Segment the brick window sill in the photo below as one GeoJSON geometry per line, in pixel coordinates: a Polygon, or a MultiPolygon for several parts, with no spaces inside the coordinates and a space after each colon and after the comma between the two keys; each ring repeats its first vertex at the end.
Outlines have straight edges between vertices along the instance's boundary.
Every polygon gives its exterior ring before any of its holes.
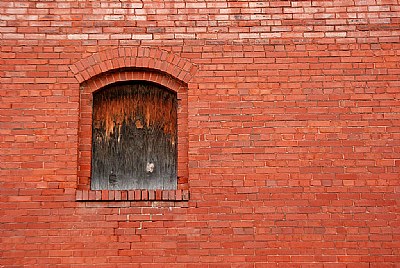
{"type": "Polygon", "coordinates": [[[76,201],[135,201],[189,201],[189,190],[76,190],[76,201]]]}

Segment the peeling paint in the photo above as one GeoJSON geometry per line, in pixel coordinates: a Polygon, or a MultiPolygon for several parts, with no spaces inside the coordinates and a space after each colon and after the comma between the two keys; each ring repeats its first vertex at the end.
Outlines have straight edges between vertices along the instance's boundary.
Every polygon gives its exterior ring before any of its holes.
{"type": "Polygon", "coordinates": [[[175,93],[164,88],[151,83],[133,83],[127,84],[115,84],[102,89],[93,94],[93,108],[92,189],[99,189],[111,188],[116,189],[136,189],[140,188],[151,189],[172,189],[176,188],[177,126],[177,97],[175,93]],[[113,172],[111,178],[109,172],[113,172]],[[109,183],[110,177],[113,183],[109,183]]]}

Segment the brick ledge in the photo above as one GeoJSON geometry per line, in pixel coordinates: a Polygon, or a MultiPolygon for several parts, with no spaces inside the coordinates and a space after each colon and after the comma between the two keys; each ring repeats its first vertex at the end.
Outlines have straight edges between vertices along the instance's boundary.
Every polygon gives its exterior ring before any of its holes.
{"type": "Polygon", "coordinates": [[[76,190],[76,201],[189,201],[189,190],[76,190]]]}

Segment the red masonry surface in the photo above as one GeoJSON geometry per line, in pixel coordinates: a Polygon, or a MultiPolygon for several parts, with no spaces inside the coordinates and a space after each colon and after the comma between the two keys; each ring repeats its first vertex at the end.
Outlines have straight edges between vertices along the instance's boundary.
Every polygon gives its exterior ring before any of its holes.
{"type": "Polygon", "coordinates": [[[400,0],[275,1],[209,0],[113,0],[17,1],[1,0],[0,9],[0,267],[306,267],[373,268],[400,267],[400,0]],[[130,80],[151,81],[167,87],[178,94],[178,186],[176,190],[90,191],[92,93],[105,85],[130,80]]]}

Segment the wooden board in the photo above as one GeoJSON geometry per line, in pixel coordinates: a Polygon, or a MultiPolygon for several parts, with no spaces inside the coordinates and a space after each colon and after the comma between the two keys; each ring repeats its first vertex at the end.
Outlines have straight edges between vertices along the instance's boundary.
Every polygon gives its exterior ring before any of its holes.
{"type": "Polygon", "coordinates": [[[92,157],[91,189],[95,190],[102,189],[176,189],[177,179],[177,98],[176,93],[155,84],[139,82],[132,82],[128,84],[114,84],[95,92],[93,96],[92,157]]]}

